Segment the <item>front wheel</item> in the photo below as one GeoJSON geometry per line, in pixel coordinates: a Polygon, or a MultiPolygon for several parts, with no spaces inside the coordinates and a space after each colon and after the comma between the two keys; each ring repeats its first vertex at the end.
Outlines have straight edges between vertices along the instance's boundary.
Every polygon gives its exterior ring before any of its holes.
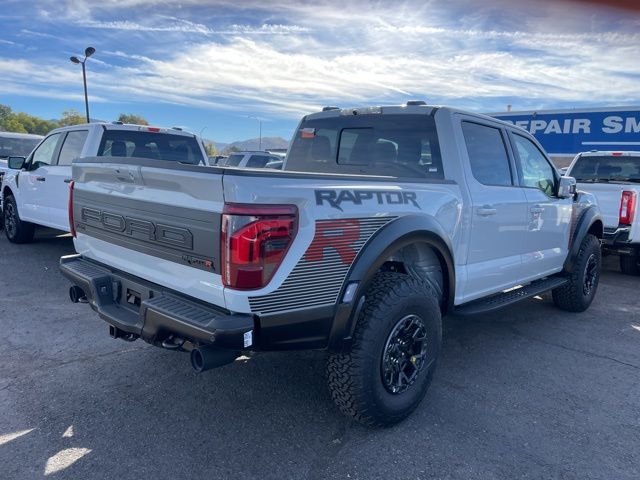
{"type": "Polygon", "coordinates": [[[572,312],[583,312],[589,307],[595,296],[599,282],[601,267],[601,247],[598,238],[588,233],[583,240],[574,266],[566,284],[553,290],[552,294],[554,302],[561,309],[572,312]]]}
{"type": "Polygon", "coordinates": [[[369,426],[388,426],[399,422],[408,416],[418,405],[425,395],[434,373],[442,342],[442,324],[438,298],[431,287],[407,275],[389,272],[378,273],[367,293],[364,307],[357,321],[351,351],[345,354],[331,354],[327,364],[329,390],[334,401],[343,413],[369,426]]]}
{"type": "Polygon", "coordinates": [[[5,234],[8,240],[13,243],[28,243],[33,239],[35,227],[33,223],[25,222],[20,219],[15,199],[12,195],[8,195],[5,199],[4,208],[3,206],[4,220],[5,234]]]}

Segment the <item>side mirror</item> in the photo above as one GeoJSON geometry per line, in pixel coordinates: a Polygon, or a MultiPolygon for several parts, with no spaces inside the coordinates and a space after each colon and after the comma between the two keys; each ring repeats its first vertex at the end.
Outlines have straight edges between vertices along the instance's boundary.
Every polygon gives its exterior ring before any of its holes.
{"type": "Polygon", "coordinates": [[[26,158],[21,156],[10,156],[8,159],[8,167],[11,169],[17,170],[21,170],[24,166],[26,161],[26,158]]]}
{"type": "Polygon", "coordinates": [[[573,197],[576,193],[577,190],[576,181],[574,177],[561,176],[558,182],[558,186],[557,197],[562,199],[569,198],[573,197]]]}

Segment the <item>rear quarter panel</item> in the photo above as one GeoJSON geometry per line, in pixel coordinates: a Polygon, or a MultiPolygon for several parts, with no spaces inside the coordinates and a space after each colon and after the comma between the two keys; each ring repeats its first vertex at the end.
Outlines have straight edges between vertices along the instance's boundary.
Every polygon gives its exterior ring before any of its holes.
{"type": "Polygon", "coordinates": [[[300,174],[285,172],[244,171],[228,169],[224,177],[223,186],[225,202],[235,203],[296,205],[299,213],[299,222],[297,235],[287,255],[269,285],[263,289],[247,292],[225,289],[226,307],[234,311],[272,314],[284,309],[307,308],[333,304],[352,260],[335,248],[317,249],[317,238],[328,228],[337,228],[335,245],[340,245],[340,222],[353,219],[360,236],[354,243],[356,249],[380,228],[394,218],[409,214],[429,215],[437,220],[454,244],[459,235],[462,206],[459,186],[452,182],[432,183],[356,176],[300,174]],[[286,280],[293,271],[300,288],[286,280]]]}

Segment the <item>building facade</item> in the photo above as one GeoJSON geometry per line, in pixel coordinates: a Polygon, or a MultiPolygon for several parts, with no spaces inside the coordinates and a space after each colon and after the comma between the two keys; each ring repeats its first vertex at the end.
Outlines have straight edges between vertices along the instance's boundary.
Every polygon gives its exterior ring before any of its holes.
{"type": "Polygon", "coordinates": [[[609,107],[607,108],[552,110],[526,111],[514,111],[493,113],[489,115],[514,124],[527,130],[537,138],[559,168],[567,166],[577,153],[594,150],[640,151],[640,107],[609,107]]]}

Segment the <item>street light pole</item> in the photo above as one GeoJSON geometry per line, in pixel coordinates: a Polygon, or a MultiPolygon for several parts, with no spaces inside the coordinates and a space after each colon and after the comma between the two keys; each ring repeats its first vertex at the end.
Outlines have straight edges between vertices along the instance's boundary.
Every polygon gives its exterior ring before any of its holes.
{"type": "Polygon", "coordinates": [[[86,77],[86,66],[85,66],[87,58],[88,58],[95,53],[95,48],[91,47],[87,47],[85,50],[85,56],[83,60],[81,60],[75,56],[70,57],[70,61],[75,64],[81,64],[82,68],[83,79],[86,117],[87,123],[90,123],[89,107],[88,100],[87,82],[86,77]]]}
{"type": "Polygon", "coordinates": [[[90,123],[90,116],[89,112],[88,95],[87,87],[86,72],[85,63],[83,60],[82,65],[83,81],[84,87],[85,107],[87,123],[90,123]]]}
{"type": "Polygon", "coordinates": [[[262,121],[259,117],[253,116],[248,116],[248,118],[253,119],[255,119],[259,124],[259,149],[257,150],[262,150],[261,146],[262,144],[262,121]]]}

